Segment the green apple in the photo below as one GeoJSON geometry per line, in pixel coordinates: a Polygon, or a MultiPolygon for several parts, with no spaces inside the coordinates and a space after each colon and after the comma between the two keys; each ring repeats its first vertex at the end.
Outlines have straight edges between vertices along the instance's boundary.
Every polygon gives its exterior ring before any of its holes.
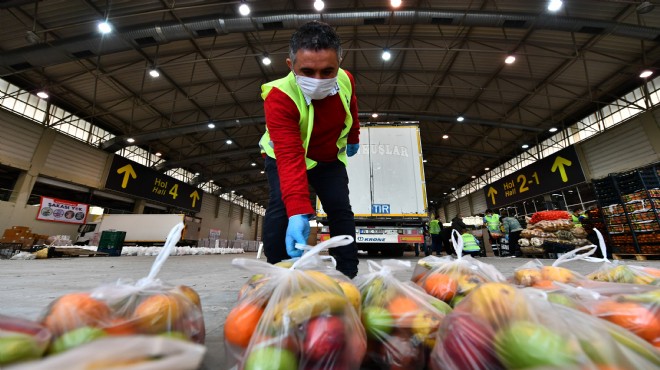
{"type": "Polygon", "coordinates": [[[443,301],[435,298],[429,300],[429,303],[435,308],[442,313],[446,315],[452,312],[452,308],[450,305],[443,301]]]}
{"type": "Polygon", "coordinates": [[[107,334],[104,330],[87,326],[84,326],[65,333],[56,339],[52,344],[50,348],[50,353],[55,354],[66,351],[78,346],[106,336],[107,334]]]}
{"type": "Polygon", "coordinates": [[[545,366],[563,368],[577,363],[577,355],[568,342],[557,333],[540,324],[526,321],[518,321],[512,323],[509,327],[501,330],[495,335],[494,344],[497,355],[507,369],[524,369],[541,367],[545,366]]]}
{"type": "Polygon", "coordinates": [[[289,370],[298,368],[298,360],[295,354],[289,350],[283,348],[273,347],[263,347],[252,350],[246,360],[244,370],[289,370]]]}
{"type": "Polygon", "coordinates": [[[378,339],[383,337],[383,336],[391,333],[394,327],[394,319],[388,310],[384,308],[376,306],[368,306],[362,310],[362,322],[365,328],[367,335],[371,338],[378,339]]]}
{"type": "Polygon", "coordinates": [[[465,297],[465,295],[459,294],[458,294],[454,296],[450,303],[451,307],[456,308],[456,307],[465,297]]]}
{"type": "Polygon", "coordinates": [[[0,366],[20,361],[40,358],[44,350],[31,335],[17,333],[6,336],[0,337],[0,366]]]}
{"type": "Polygon", "coordinates": [[[547,296],[547,300],[550,302],[561,305],[571,308],[575,309],[578,307],[577,306],[573,300],[569,297],[563,294],[559,293],[548,293],[547,296]]]}

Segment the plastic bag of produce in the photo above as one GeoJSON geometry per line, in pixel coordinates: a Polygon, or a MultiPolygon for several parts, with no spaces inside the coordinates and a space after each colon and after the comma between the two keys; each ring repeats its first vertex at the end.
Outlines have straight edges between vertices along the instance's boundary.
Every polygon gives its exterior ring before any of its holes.
{"type": "Polygon", "coordinates": [[[107,370],[111,369],[134,370],[194,370],[200,367],[206,348],[202,345],[176,339],[157,336],[151,336],[138,335],[127,337],[107,337],[80,346],[57,356],[50,357],[38,362],[30,362],[10,367],[6,370],[51,370],[55,369],[78,370],[107,370]]]}
{"type": "Polygon", "coordinates": [[[359,369],[366,351],[366,335],[358,314],[360,307],[360,292],[344,275],[325,263],[319,253],[326,249],[351,243],[353,239],[350,235],[332,238],[313,247],[297,260],[287,262],[284,267],[252,259],[234,259],[233,264],[254,274],[239,294],[241,298],[227,316],[224,327],[224,337],[226,352],[233,369],[251,370],[260,369],[313,369],[317,370],[344,369],[359,369]]]}
{"type": "Polygon", "coordinates": [[[436,332],[446,314],[451,311],[451,307],[446,303],[431,296],[411,282],[401,282],[394,276],[394,272],[410,270],[410,263],[406,261],[392,260],[383,261],[381,265],[369,260],[369,273],[357,276],[355,282],[359,289],[362,297],[362,320],[368,339],[367,356],[363,365],[368,368],[387,369],[424,369],[428,361],[428,355],[435,344],[436,332]]]}
{"type": "Polygon", "coordinates": [[[606,258],[606,245],[601,233],[596,229],[594,229],[599,239],[599,245],[604,257],[601,261],[604,263],[595,271],[587,275],[587,278],[596,281],[621,283],[632,284],[643,284],[660,286],[660,270],[652,267],[648,267],[632,265],[628,265],[620,261],[611,261],[606,258]]]}
{"type": "Polygon", "coordinates": [[[114,284],[102,285],[89,292],[80,292],[63,295],[51,303],[41,317],[41,322],[53,333],[53,339],[48,350],[48,354],[58,354],[92,341],[109,336],[129,336],[141,334],[165,336],[200,343],[204,343],[205,331],[200,299],[197,293],[190,287],[169,285],[156,278],[158,273],[170,254],[180,237],[184,224],[180,223],[171,230],[164,246],[155,260],[148,276],[135,282],[120,280],[114,284]]]}
{"type": "Polygon", "coordinates": [[[41,358],[48,347],[51,338],[51,334],[48,329],[38,323],[31,321],[14,317],[6,316],[0,314],[0,368],[15,363],[41,358]]]}
{"type": "Polygon", "coordinates": [[[420,259],[414,269],[411,280],[421,287],[429,294],[453,306],[461,300],[481,283],[491,281],[505,281],[505,277],[493,266],[482,262],[469,256],[464,256],[462,251],[463,243],[459,234],[455,231],[452,235],[454,248],[457,258],[455,259],[450,256],[440,257],[430,256],[420,259]]]}
{"type": "Polygon", "coordinates": [[[660,366],[660,352],[648,343],[623,328],[571,308],[548,301],[545,292],[530,288],[520,289],[504,283],[487,283],[480,286],[454,309],[443,321],[431,358],[431,369],[439,370],[469,369],[473,370],[518,369],[656,369],[660,366]]]}

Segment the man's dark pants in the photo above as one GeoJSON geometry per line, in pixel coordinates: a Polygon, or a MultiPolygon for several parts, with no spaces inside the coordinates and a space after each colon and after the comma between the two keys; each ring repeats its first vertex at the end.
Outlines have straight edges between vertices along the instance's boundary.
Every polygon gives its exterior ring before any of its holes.
{"type": "MultiPolygon", "coordinates": [[[[308,182],[314,189],[320,200],[327,215],[331,236],[349,235],[355,238],[355,223],[349,200],[348,177],[344,163],[338,161],[327,163],[318,163],[316,167],[307,171],[308,182]]],[[[273,264],[290,258],[286,251],[285,240],[288,218],[282,198],[276,160],[266,156],[265,161],[265,169],[270,187],[269,196],[269,202],[264,219],[262,236],[264,251],[268,262],[273,264]]],[[[358,270],[358,260],[356,243],[329,249],[329,253],[337,260],[337,269],[350,278],[356,277],[358,270]]]]}

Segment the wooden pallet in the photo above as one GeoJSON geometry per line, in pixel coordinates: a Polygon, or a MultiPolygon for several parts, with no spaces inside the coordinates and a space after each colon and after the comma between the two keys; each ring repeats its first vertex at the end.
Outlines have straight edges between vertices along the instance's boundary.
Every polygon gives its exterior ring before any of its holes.
{"type": "Polygon", "coordinates": [[[644,261],[648,259],[656,259],[660,258],[660,254],[643,254],[623,253],[612,253],[613,260],[614,259],[618,260],[627,259],[631,259],[633,258],[639,261],[644,261]]]}
{"type": "Polygon", "coordinates": [[[108,256],[108,253],[103,252],[93,251],[81,248],[64,248],[50,247],[48,252],[48,258],[68,257],[91,256],[108,256]]]}

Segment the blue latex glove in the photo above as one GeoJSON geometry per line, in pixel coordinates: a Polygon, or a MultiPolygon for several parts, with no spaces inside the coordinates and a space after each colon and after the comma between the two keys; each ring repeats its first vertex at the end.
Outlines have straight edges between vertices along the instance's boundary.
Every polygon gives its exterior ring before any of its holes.
{"type": "Polygon", "coordinates": [[[300,214],[289,217],[289,220],[285,239],[286,249],[288,254],[291,258],[302,257],[303,251],[294,247],[296,243],[306,245],[310,233],[309,218],[307,214],[300,214]]]}
{"type": "Polygon", "coordinates": [[[346,152],[348,157],[351,157],[357,153],[359,149],[359,144],[348,144],[347,147],[346,152]]]}

